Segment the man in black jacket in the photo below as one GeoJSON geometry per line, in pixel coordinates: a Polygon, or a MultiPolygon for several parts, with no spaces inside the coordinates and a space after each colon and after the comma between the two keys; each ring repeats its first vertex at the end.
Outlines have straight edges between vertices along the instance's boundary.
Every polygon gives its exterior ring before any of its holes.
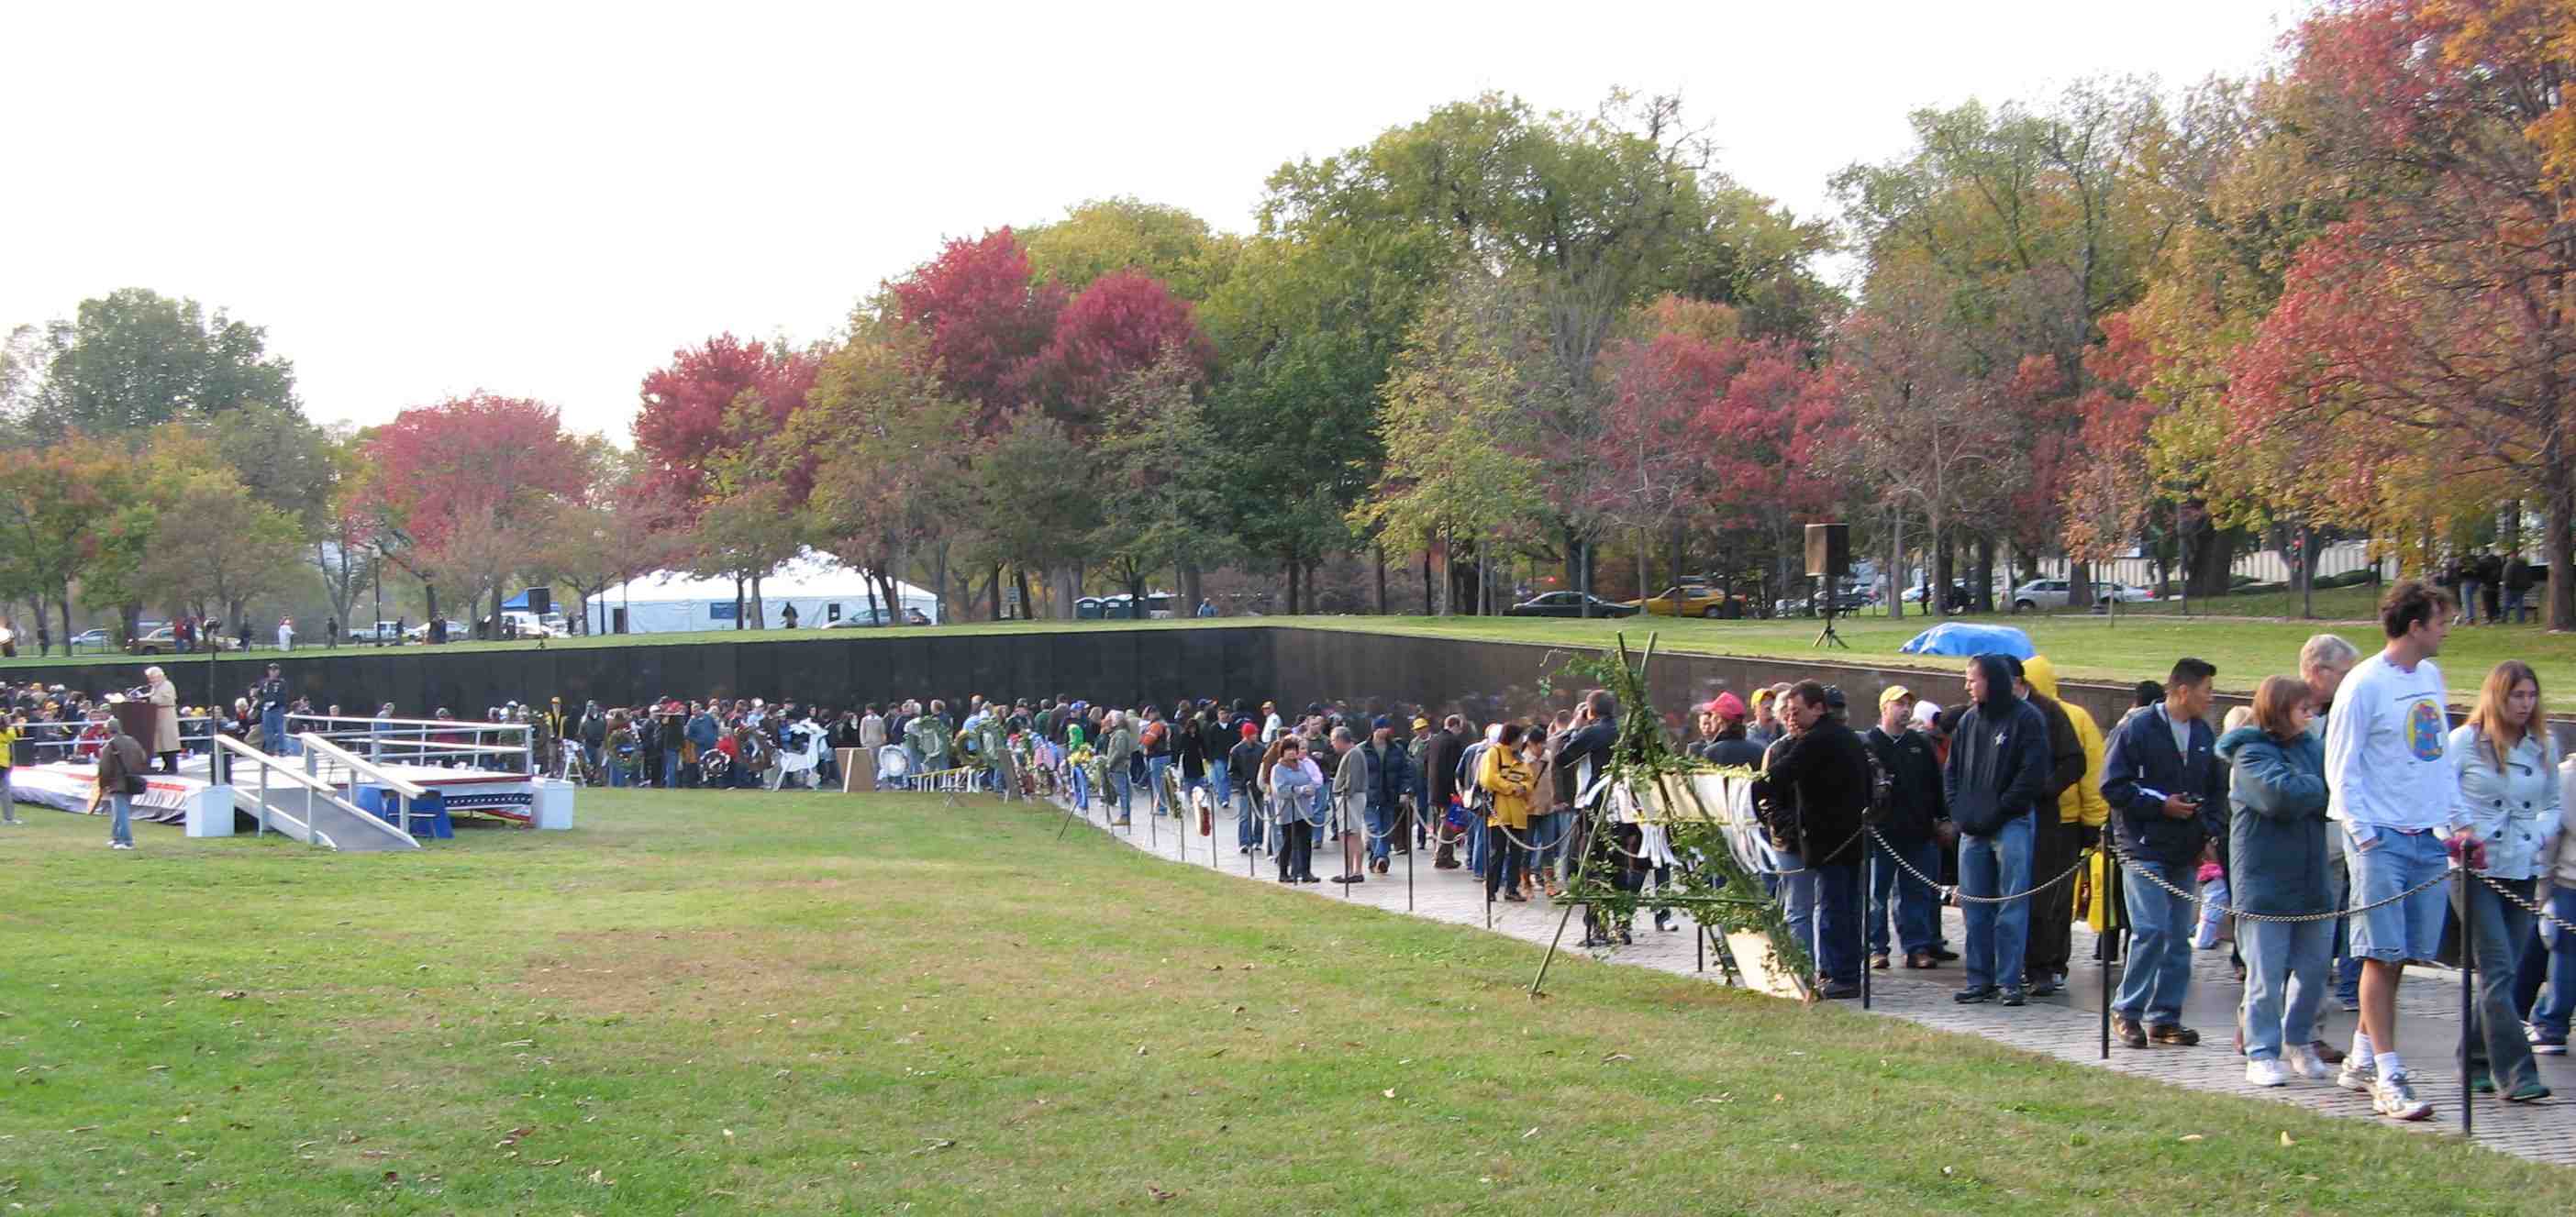
{"type": "Polygon", "coordinates": [[[1767,781],[1794,789],[1799,810],[1800,854],[1816,883],[1815,948],[1821,993],[1829,999],[1859,996],[1862,964],[1861,890],[1862,824],[1871,802],[1872,771],[1866,745],[1838,716],[1827,714],[1829,692],[1817,681],[1805,681],[1793,686],[1779,710],[1791,723],[1793,733],[1770,758],[1767,781]]]}
{"type": "Polygon", "coordinates": [[[1889,807],[1877,827],[1885,841],[1872,878],[1867,916],[1870,968],[1886,969],[1890,961],[1889,920],[1895,914],[1897,940],[1909,970],[1938,967],[1936,951],[1941,926],[1940,893],[1915,873],[1938,877],[1941,861],[1938,834],[1948,821],[1940,766],[1929,741],[1912,727],[1916,698],[1904,685],[1891,685],[1880,694],[1880,719],[1862,737],[1890,781],[1889,807]]]}
{"type": "Polygon", "coordinates": [[[2196,865],[2211,835],[2225,832],[2229,765],[2216,754],[2214,733],[2204,718],[2212,698],[2215,667],[2197,658],[2179,659],[2166,683],[2166,701],[2125,719],[2108,743],[2102,792],[2112,811],[2122,861],[2130,868],[2123,889],[2132,932],[2127,968],[2112,1007],[2114,1033],[2130,1048],[2144,1048],[2151,1042],[2187,1046],[2198,1043],[2198,1034],[2178,1022],[2188,989],[2193,921],[2191,901],[2156,884],[2151,875],[2182,891],[2193,891],[2196,865]]]}
{"type": "Polygon", "coordinates": [[[1461,715],[1451,714],[1443,719],[1439,728],[1426,739],[1421,756],[1427,803],[1421,813],[1431,820],[1438,843],[1433,865],[1437,869],[1456,869],[1461,865],[1455,856],[1458,840],[1446,819],[1449,806],[1459,798],[1457,769],[1460,755],[1465,745],[1466,722],[1461,715]]]}
{"type": "Polygon", "coordinates": [[[1982,1002],[2001,996],[2004,1006],[2026,1004],[2023,973],[2028,928],[2034,812],[2044,806],[2049,774],[2049,726],[2039,711],[2016,695],[2010,665],[2001,655],[1974,656],[1967,677],[1969,704],[1956,727],[1945,778],[1945,800],[1960,834],[1960,894],[1964,897],[2022,896],[2002,903],[1964,899],[1966,986],[1953,996],[1959,1003],[1982,1002]]]}

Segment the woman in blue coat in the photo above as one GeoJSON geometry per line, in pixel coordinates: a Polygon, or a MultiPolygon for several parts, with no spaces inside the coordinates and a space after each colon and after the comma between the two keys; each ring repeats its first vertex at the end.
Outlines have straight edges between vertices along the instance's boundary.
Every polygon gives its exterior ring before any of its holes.
{"type": "MultiPolygon", "coordinates": [[[[2256,694],[2254,724],[2231,731],[2218,742],[2217,753],[2231,763],[2230,882],[2235,905],[2242,912],[2277,915],[2312,914],[2332,909],[2327,861],[2328,799],[2322,741],[2306,732],[2314,711],[2306,683],[2290,676],[2267,677],[2256,694]]],[[[2284,1086],[2293,1074],[2316,1081],[2330,1077],[2327,1066],[2310,1051],[2316,1017],[2325,993],[2334,922],[2330,919],[2278,923],[2244,918],[2236,930],[2248,970],[2241,1011],[2249,1083],[2266,1086],[2284,1086]]]]}

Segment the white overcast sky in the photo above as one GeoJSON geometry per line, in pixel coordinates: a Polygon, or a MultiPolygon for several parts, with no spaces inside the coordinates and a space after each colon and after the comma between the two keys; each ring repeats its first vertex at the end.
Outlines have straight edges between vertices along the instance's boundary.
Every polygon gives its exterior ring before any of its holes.
{"type": "Polygon", "coordinates": [[[1911,108],[2042,96],[2091,73],[2154,73],[2171,86],[2261,67],[2302,5],[2277,1],[1843,3],[1154,5],[548,4],[503,5],[53,4],[0,7],[0,108],[12,126],[0,211],[0,328],[70,314],[80,299],[131,285],[196,299],[267,327],[270,349],[292,358],[312,416],[368,423],[475,387],[556,402],[572,426],[625,441],[641,375],[713,332],[822,338],[877,284],[931,256],[942,238],[1046,219],[1082,199],[1120,194],[1186,207],[1226,230],[1247,228],[1265,176],[1285,160],[1354,146],[1443,102],[1501,89],[1545,108],[1589,109],[1612,87],[1680,92],[1721,144],[1724,171],[1806,215],[1827,210],[1826,176],[1846,163],[1902,155],[1911,108]]]}

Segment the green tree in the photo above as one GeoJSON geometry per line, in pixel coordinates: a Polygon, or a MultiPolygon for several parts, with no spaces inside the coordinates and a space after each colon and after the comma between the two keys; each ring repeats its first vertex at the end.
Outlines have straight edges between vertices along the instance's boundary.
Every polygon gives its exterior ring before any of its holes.
{"type": "Polygon", "coordinates": [[[1077,294],[1100,277],[1132,268],[1164,282],[1175,296],[1195,302],[1206,300],[1230,271],[1230,243],[1213,235],[1205,221],[1184,209],[1121,196],[1078,203],[1061,220],[1014,230],[1037,281],[1061,286],[1069,294],[1077,294]]]}
{"type": "Polygon", "coordinates": [[[231,318],[220,308],[209,317],[194,299],[174,300],[138,287],[81,302],[73,319],[52,321],[47,329],[47,373],[37,417],[50,432],[69,427],[100,434],[136,431],[187,416],[210,417],[254,402],[295,409],[293,364],[265,351],[265,329],[231,318]]]}
{"type": "Polygon", "coordinates": [[[1102,518],[1094,550],[1118,565],[1128,593],[1142,603],[1146,573],[1168,567],[1178,572],[1184,612],[1201,596],[1196,572],[1227,553],[1217,528],[1226,500],[1212,432],[1203,419],[1200,372],[1184,353],[1173,349],[1155,363],[1129,374],[1111,393],[1109,413],[1113,423],[1105,430],[1099,448],[1102,518]]]}

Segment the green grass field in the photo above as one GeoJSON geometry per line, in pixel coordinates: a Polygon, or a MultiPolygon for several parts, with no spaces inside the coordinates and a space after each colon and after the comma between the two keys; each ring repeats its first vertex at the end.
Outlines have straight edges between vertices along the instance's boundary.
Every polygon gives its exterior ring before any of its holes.
{"type": "Polygon", "coordinates": [[[0,1108],[0,1203],[9,1214],[956,1212],[1806,1212],[2565,1213],[2576,1209],[2576,1174],[2413,1133],[2062,1064],[1838,1007],[1809,1009],[1683,978],[1571,959],[1543,1003],[1523,995],[1537,949],[1470,929],[1416,921],[1152,859],[1084,828],[1056,843],[1052,816],[983,799],[584,792],[582,828],[566,834],[472,832],[420,854],[337,856],[274,840],[193,841],[148,825],[134,854],[103,850],[101,821],[30,809],[36,824],[0,834],[0,1031],[8,1099],[0,1108]]]}
{"type": "MultiPolygon", "coordinates": [[[[1961,670],[1958,660],[1915,661],[1897,648],[1932,623],[1922,618],[1866,615],[1845,619],[1837,627],[1852,649],[1827,656],[1812,647],[1822,622],[1811,619],[1735,621],[1638,617],[1615,622],[1491,617],[1398,616],[1313,616],[1128,622],[1003,621],[862,631],[739,631],[586,637],[550,642],[552,648],[762,642],[825,637],[857,640],[887,634],[967,635],[1048,631],[1183,629],[1247,624],[1388,632],[1503,641],[1602,646],[1623,630],[1634,645],[1654,631],[1668,650],[1781,657],[1810,656],[1866,664],[1927,666],[1947,673],[1961,670]]],[[[2255,620],[2237,616],[2185,617],[2163,612],[2106,617],[2077,612],[1960,618],[2009,624],[2025,629],[2068,678],[2125,683],[2164,676],[2178,656],[2196,655],[2220,666],[2220,688],[2249,694],[2264,676],[2291,672],[2300,645],[2315,632],[2338,632],[2366,653],[2380,645],[2376,622],[2255,620]]],[[[2456,701],[2466,705],[2484,673],[2503,658],[2520,658],[2537,668],[2550,707],[2576,711],[2576,635],[2553,635],[2531,626],[2455,629],[2442,660],[2456,701]]],[[[465,643],[446,650],[534,650],[534,642],[465,643]]],[[[223,657],[222,664],[252,667],[276,656],[273,651],[223,657]]],[[[0,661],[0,671],[47,661],[0,661]]],[[[138,664],[152,661],[121,657],[83,657],[138,664]]],[[[386,652],[418,656],[419,647],[386,652]]],[[[179,663],[204,663],[203,657],[182,657],[179,663]]],[[[2243,607],[2231,602],[2212,602],[2210,607],[2243,607]]]]}

